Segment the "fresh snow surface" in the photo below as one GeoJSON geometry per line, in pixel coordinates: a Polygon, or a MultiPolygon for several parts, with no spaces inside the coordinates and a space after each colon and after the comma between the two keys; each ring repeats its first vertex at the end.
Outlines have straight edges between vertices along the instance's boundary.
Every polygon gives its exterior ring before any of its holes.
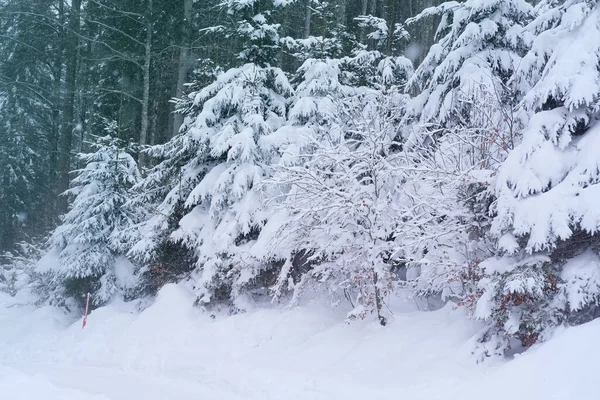
{"type": "Polygon", "coordinates": [[[14,299],[0,294],[0,398],[9,400],[221,400],[258,399],[262,400],[389,399],[499,400],[598,399],[596,377],[600,364],[600,319],[579,327],[557,331],[553,339],[507,361],[476,364],[470,356],[474,336],[481,327],[467,320],[462,312],[449,306],[434,312],[411,311],[408,303],[401,304],[387,328],[369,320],[345,325],[339,315],[313,304],[289,310],[262,309],[235,316],[211,318],[192,307],[192,297],[182,286],[170,285],[164,288],[151,306],[139,313],[133,304],[116,303],[92,312],[85,330],[80,323],[52,308],[36,309],[14,305],[14,299]]]}

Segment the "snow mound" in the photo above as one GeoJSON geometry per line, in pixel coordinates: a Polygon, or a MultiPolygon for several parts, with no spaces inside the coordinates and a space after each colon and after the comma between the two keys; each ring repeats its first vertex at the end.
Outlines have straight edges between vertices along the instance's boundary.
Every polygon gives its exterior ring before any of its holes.
{"type": "Polygon", "coordinates": [[[486,390],[486,399],[492,400],[517,399],[565,399],[590,400],[598,398],[598,391],[594,388],[597,377],[597,372],[600,367],[600,348],[597,344],[597,339],[600,334],[600,320],[595,320],[589,323],[576,327],[562,330],[556,333],[550,341],[535,347],[513,360],[492,371],[479,385],[477,389],[486,390]]]}
{"type": "Polygon", "coordinates": [[[35,399],[54,400],[109,400],[107,397],[99,395],[91,395],[80,391],[68,389],[62,389],[54,385],[46,379],[40,376],[29,376],[9,370],[0,369],[0,392],[4,398],[14,400],[31,400],[35,399]]]}
{"type": "Polygon", "coordinates": [[[80,318],[69,326],[69,316],[48,308],[38,310],[9,307],[0,299],[0,394],[17,393],[10,399],[87,400],[128,400],[135,398],[158,400],[170,397],[182,400],[203,398],[319,400],[390,399],[399,396],[412,399],[520,399],[534,400],[559,399],[597,400],[594,375],[600,366],[600,348],[595,344],[600,332],[600,320],[558,332],[553,339],[532,349],[510,361],[476,364],[470,354],[473,337],[482,327],[466,320],[464,313],[449,306],[434,312],[398,312],[386,328],[373,321],[361,321],[348,325],[313,304],[289,310],[263,309],[229,317],[211,318],[192,306],[194,296],[181,285],[167,285],[159,294],[153,304],[140,313],[133,304],[117,302],[94,311],[89,317],[87,327],[82,330],[80,318]]]}

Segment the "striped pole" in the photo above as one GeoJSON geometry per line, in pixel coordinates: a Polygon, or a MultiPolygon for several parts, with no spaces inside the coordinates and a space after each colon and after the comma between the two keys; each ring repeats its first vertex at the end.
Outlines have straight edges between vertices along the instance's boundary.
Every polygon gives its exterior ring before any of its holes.
{"type": "Polygon", "coordinates": [[[87,323],[87,318],[89,309],[89,305],[90,295],[89,292],[86,297],[86,303],[85,312],[83,320],[82,329],[85,328],[85,327],[87,323]]]}

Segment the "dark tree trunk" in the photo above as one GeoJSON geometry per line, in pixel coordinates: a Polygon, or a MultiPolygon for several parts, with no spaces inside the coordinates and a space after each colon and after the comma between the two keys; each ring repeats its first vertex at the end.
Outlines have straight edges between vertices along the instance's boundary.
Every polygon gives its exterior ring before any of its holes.
{"type": "MultiPolygon", "coordinates": [[[[78,48],[80,29],[80,18],[81,0],[72,0],[67,33],[65,51],[66,62],[65,85],[63,104],[62,133],[60,137],[59,146],[59,184],[58,191],[61,193],[68,189],[70,181],[69,175],[70,171],[70,155],[72,144],[72,137],[75,126],[74,121],[75,96],[77,76],[78,48]]],[[[59,202],[59,212],[67,212],[68,202],[64,195],[59,202]]]]}

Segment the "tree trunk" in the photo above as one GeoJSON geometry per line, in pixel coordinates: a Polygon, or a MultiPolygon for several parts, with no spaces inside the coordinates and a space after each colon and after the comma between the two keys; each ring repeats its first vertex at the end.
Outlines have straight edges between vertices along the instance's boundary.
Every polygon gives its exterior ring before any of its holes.
{"type": "MultiPolygon", "coordinates": [[[[175,97],[179,98],[183,96],[184,88],[186,81],[188,71],[189,41],[191,33],[192,21],[192,12],[193,0],[183,0],[184,12],[184,21],[182,35],[182,43],[179,54],[177,84],[175,97]]],[[[172,135],[173,137],[178,133],[183,121],[183,114],[176,113],[174,116],[172,135]]]]}
{"type": "Polygon", "coordinates": [[[60,0],[58,4],[58,15],[59,37],[58,50],[55,55],[53,70],[54,87],[52,113],[52,126],[49,139],[49,148],[50,152],[49,159],[49,168],[47,178],[49,183],[46,195],[46,205],[48,212],[44,213],[47,215],[47,227],[54,227],[59,213],[57,209],[58,194],[56,190],[60,187],[59,144],[61,129],[61,98],[63,71],[63,53],[62,51],[65,39],[64,34],[64,0],[60,0]]]}
{"type": "MultiPolygon", "coordinates": [[[[59,143],[59,192],[61,193],[68,189],[70,181],[69,177],[70,169],[70,155],[72,144],[72,137],[74,129],[74,114],[77,73],[79,33],[80,33],[80,18],[81,0],[72,0],[66,39],[65,53],[66,59],[65,87],[63,105],[62,132],[59,143]]],[[[59,212],[66,212],[68,207],[68,199],[63,195],[59,202],[59,212]]]]}
{"type": "Polygon", "coordinates": [[[347,23],[347,0],[339,0],[339,5],[337,17],[337,21],[338,26],[341,25],[345,27],[347,23]]]}
{"type": "Polygon", "coordinates": [[[396,7],[398,3],[396,0],[386,0],[382,12],[385,19],[388,27],[386,47],[386,56],[391,56],[392,55],[395,26],[397,19],[397,11],[396,7]]]}
{"type": "Polygon", "coordinates": [[[302,36],[306,39],[310,36],[311,28],[312,17],[311,0],[307,0],[306,5],[305,15],[304,36],[302,36]]]}
{"type": "MultiPolygon", "coordinates": [[[[367,15],[368,5],[368,0],[362,0],[361,16],[365,16],[367,15]]],[[[360,33],[360,38],[359,40],[361,44],[365,44],[366,42],[366,32],[365,28],[361,28],[360,33]]]]}
{"type": "Polygon", "coordinates": [[[381,293],[378,284],[378,276],[377,272],[373,270],[372,273],[375,297],[375,303],[378,318],[380,325],[385,326],[387,325],[387,319],[381,313],[383,306],[383,301],[381,297],[381,293]]]}
{"type": "Polygon", "coordinates": [[[152,41],[153,29],[152,16],[153,0],[148,0],[147,10],[146,19],[147,17],[146,27],[145,52],[143,70],[143,87],[142,110],[141,122],[140,141],[141,146],[149,144],[148,136],[149,126],[149,106],[150,84],[150,76],[152,49],[152,41]]]}

